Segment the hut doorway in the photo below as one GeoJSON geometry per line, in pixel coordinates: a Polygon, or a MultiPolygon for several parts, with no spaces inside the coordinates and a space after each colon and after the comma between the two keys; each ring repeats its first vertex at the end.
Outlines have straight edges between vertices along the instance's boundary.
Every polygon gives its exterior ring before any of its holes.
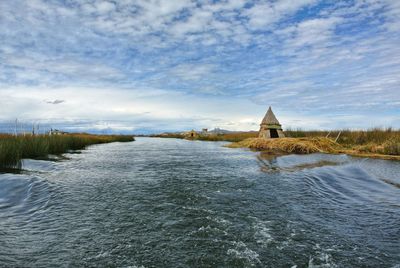
{"type": "Polygon", "coordinates": [[[279,138],[279,137],[278,133],[276,129],[270,129],[270,134],[271,138],[279,138]]]}

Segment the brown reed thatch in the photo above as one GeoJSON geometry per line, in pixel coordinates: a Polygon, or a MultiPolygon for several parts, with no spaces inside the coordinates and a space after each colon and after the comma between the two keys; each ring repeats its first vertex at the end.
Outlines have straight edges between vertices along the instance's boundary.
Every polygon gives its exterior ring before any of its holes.
{"type": "Polygon", "coordinates": [[[262,138],[268,138],[266,139],[273,138],[281,138],[285,137],[282,130],[281,125],[277,119],[272,111],[271,107],[270,106],[260,125],[259,137],[262,138]]]}
{"type": "Polygon", "coordinates": [[[261,124],[270,125],[277,125],[281,126],[279,122],[273,112],[270,106],[261,123],[261,124]]]}

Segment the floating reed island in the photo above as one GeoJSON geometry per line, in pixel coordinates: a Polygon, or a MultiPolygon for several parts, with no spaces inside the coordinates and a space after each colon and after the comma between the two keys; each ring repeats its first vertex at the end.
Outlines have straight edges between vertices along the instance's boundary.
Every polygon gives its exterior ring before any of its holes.
{"type": "Polygon", "coordinates": [[[286,138],[281,126],[270,106],[261,123],[257,138],[250,138],[228,145],[228,147],[234,148],[243,147],[276,154],[288,153],[301,154],[307,154],[320,152],[321,153],[333,153],[340,149],[340,145],[326,137],[298,138],[286,138]]]}
{"type": "Polygon", "coordinates": [[[340,145],[328,138],[318,137],[313,138],[285,138],[275,139],[255,138],[251,138],[238,142],[232,143],[227,145],[227,147],[234,148],[248,148],[256,150],[263,151],[276,154],[288,153],[299,154],[322,153],[334,153],[341,149],[340,145]]]}
{"type": "Polygon", "coordinates": [[[216,141],[227,141],[234,142],[224,146],[232,148],[248,148],[254,150],[262,151],[273,154],[297,154],[322,153],[331,153],[338,154],[343,153],[355,156],[400,160],[400,130],[395,130],[391,128],[383,129],[376,128],[367,130],[306,131],[299,129],[295,130],[287,129],[284,132],[281,125],[272,111],[270,106],[267,112],[261,122],[259,131],[239,132],[229,132],[220,130],[216,131],[207,131],[207,128],[200,131],[191,131],[180,133],[166,133],[158,135],[156,137],[175,138],[179,138],[191,140],[216,141]]]}
{"type": "Polygon", "coordinates": [[[62,133],[64,134],[50,135],[21,135],[17,136],[5,134],[0,134],[0,168],[21,168],[21,160],[25,158],[38,159],[46,159],[50,155],[57,155],[71,151],[84,149],[90,145],[114,142],[127,142],[134,141],[134,137],[129,135],[95,135],[82,133],[78,134],[74,134],[62,133]]]}
{"type": "MultiPolygon", "coordinates": [[[[261,151],[273,154],[300,154],[321,153],[346,154],[354,156],[374,158],[393,160],[400,160],[400,138],[388,140],[382,143],[369,142],[366,144],[361,145],[348,143],[344,144],[335,141],[325,137],[311,137],[295,138],[285,137],[287,138],[275,139],[251,138],[242,141],[230,143],[225,147],[234,148],[248,148],[254,150],[261,151]]],[[[379,132],[385,133],[385,131],[380,130],[379,132]]],[[[369,133],[367,131],[359,133],[369,133]]]]}
{"type": "Polygon", "coordinates": [[[228,145],[228,147],[234,148],[243,147],[273,153],[293,153],[297,154],[324,153],[343,153],[355,156],[371,157],[387,159],[400,160],[400,131],[394,131],[390,128],[385,130],[378,129],[374,129],[367,131],[353,131],[347,130],[330,132],[316,131],[286,131],[286,135],[282,130],[281,125],[273,113],[270,106],[260,125],[260,130],[257,138],[250,138],[237,142],[228,145]]]}

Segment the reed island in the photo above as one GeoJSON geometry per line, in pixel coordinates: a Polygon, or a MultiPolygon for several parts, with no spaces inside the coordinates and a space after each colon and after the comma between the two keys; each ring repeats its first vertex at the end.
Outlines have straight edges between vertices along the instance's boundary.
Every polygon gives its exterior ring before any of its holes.
{"type": "Polygon", "coordinates": [[[156,136],[165,137],[182,138],[192,140],[219,141],[228,141],[233,142],[224,146],[232,148],[247,148],[272,154],[302,154],[319,153],[346,154],[354,156],[377,158],[396,160],[400,160],[400,130],[395,130],[391,128],[382,129],[377,128],[366,130],[339,130],[325,131],[317,130],[309,131],[288,129],[284,131],[281,125],[273,112],[270,106],[261,122],[259,131],[237,132],[208,131],[204,129],[201,131],[192,131],[181,133],[166,133],[156,136]]]}
{"type": "Polygon", "coordinates": [[[72,151],[81,150],[90,145],[114,142],[127,142],[134,141],[134,137],[130,135],[97,135],[82,133],[74,133],[55,132],[51,133],[37,135],[33,133],[16,135],[6,134],[0,134],[0,169],[17,169],[21,168],[21,160],[26,158],[35,159],[47,159],[49,155],[58,155],[72,151]]]}

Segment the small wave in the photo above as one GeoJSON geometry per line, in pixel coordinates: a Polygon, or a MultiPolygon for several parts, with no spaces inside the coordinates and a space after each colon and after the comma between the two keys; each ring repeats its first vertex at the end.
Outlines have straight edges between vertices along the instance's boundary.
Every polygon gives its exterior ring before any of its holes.
{"type": "Polygon", "coordinates": [[[205,226],[202,226],[196,230],[191,232],[190,235],[194,235],[202,237],[207,237],[211,236],[211,237],[222,234],[222,235],[227,236],[228,234],[227,232],[216,227],[212,227],[209,225],[205,226]]]}
{"type": "Polygon", "coordinates": [[[23,159],[22,162],[22,168],[25,170],[30,171],[43,172],[52,171],[56,169],[55,161],[43,160],[23,159]]]}
{"type": "Polygon", "coordinates": [[[340,203],[345,202],[358,203],[371,202],[398,205],[400,200],[398,193],[381,180],[368,173],[360,166],[356,164],[348,164],[338,167],[327,167],[309,171],[302,174],[313,193],[322,197],[326,197],[333,201],[340,203]]]}
{"type": "Polygon", "coordinates": [[[31,215],[41,210],[46,207],[50,199],[49,184],[37,177],[33,177],[24,175],[8,174],[2,174],[0,177],[0,218],[5,217],[21,215],[31,215]]]}
{"type": "Polygon", "coordinates": [[[253,228],[255,232],[254,235],[254,239],[255,239],[257,243],[264,247],[267,247],[274,239],[272,235],[271,227],[270,226],[272,222],[270,221],[262,221],[256,218],[255,222],[253,224],[253,228]]]}
{"type": "Polygon", "coordinates": [[[242,259],[252,264],[261,264],[258,253],[248,248],[246,244],[244,242],[240,241],[238,242],[232,242],[235,247],[227,250],[227,254],[236,258],[242,259]]]}
{"type": "Polygon", "coordinates": [[[393,161],[370,159],[365,159],[356,163],[357,165],[376,178],[388,184],[397,188],[400,188],[400,166],[397,161],[393,161]]]}
{"type": "Polygon", "coordinates": [[[319,245],[318,244],[314,246],[314,250],[316,250],[316,252],[314,256],[310,257],[308,264],[308,268],[332,268],[339,267],[334,263],[332,255],[326,251],[330,251],[330,249],[325,250],[321,249],[319,245]]]}
{"type": "Polygon", "coordinates": [[[337,155],[321,154],[299,155],[295,155],[275,156],[267,155],[260,153],[257,157],[261,166],[261,170],[264,172],[291,172],[300,171],[306,169],[310,169],[320,167],[341,165],[347,163],[350,159],[345,155],[337,155]]]}
{"type": "Polygon", "coordinates": [[[221,225],[222,226],[226,227],[232,224],[229,220],[219,217],[215,217],[207,216],[206,219],[216,223],[217,224],[221,225]]]}

